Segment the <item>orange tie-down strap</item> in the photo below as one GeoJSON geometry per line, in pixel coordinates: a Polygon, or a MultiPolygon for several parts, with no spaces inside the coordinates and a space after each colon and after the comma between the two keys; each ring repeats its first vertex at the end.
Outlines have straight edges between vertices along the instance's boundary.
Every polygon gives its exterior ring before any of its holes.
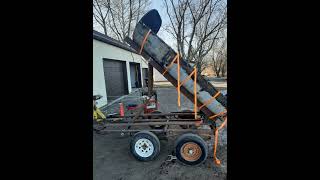
{"type": "Polygon", "coordinates": [[[149,30],[144,37],[144,38],[141,45],[139,53],[141,55],[143,49],[145,44],[146,40],[148,37],[151,31],[151,29],[149,29],[149,30]]]}
{"type": "Polygon", "coordinates": [[[190,77],[195,74],[195,71],[194,71],[187,76],[189,77],[187,77],[183,80],[182,81],[179,86],[181,86],[192,78],[190,77]]]}
{"type": "Polygon", "coordinates": [[[216,97],[220,94],[222,93],[220,92],[219,90],[216,94],[207,101],[203,103],[203,105],[198,108],[200,109],[209,104],[215,99],[216,99],[216,97]]]}
{"type": "Polygon", "coordinates": [[[215,130],[215,138],[214,147],[213,152],[214,150],[213,154],[213,158],[216,165],[220,165],[221,163],[221,161],[217,158],[216,154],[218,142],[218,138],[219,130],[220,130],[226,125],[227,121],[227,117],[226,116],[224,121],[220,126],[220,127],[215,130]]]}
{"type": "Polygon", "coordinates": [[[220,113],[219,113],[209,117],[209,119],[212,119],[216,117],[221,116],[227,113],[227,111],[225,111],[220,113]]]}
{"type": "Polygon", "coordinates": [[[176,60],[180,61],[178,60],[179,56],[179,53],[177,53],[173,60],[169,65],[169,66],[166,67],[164,72],[161,74],[163,75],[167,72],[176,61],[176,60]]]}

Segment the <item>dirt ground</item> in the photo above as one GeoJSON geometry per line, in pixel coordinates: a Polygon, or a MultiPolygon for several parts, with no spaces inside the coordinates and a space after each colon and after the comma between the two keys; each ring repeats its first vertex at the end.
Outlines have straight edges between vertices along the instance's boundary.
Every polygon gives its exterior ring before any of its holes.
{"type": "MultiPolygon", "coordinates": [[[[213,140],[208,141],[209,150],[208,159],[202,164],[198,166],[186,166],[177,161],[170,162],[166,161],[168,155],[172,154],[174,141],[176,137],[170,137],[167,139],[160,139],[161,147],[160,155],[153,161],[149,162],[141,162],[134,159],[129,150],[130,137],[129,135],[121,136],[120,133],[110,133],[102,135],[94,133],[93,138],[93,166],[94,180],[139,180],[143,179],[152,180],[186,180],[190,179],[207,180],[221,180],[226,179],[227,171],[227,128],[224,128],[219,137],[219,144],[217,154],[222,163],[220,167],[213,163],[213,152],[212,148],[213,140]]],[[[175,88],[157,88],[161,112],[177,111],[176,102],[176,93],[175,88]]],[[[124,103],[130,103],[139,100],[139,92],[135,92],[126,98],[121,100],[124,103]]],[[[187,98],[182,98],[182,104],[188,108],[192,108],[192,104],[187,98]]],[[[115,105],[108,108],[108,114],[119,105],[116,102],[115,105]]]]}

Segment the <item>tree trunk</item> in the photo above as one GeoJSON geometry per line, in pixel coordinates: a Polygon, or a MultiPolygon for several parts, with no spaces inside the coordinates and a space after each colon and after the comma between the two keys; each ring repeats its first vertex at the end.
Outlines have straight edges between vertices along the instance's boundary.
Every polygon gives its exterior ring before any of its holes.
{"type": "Polygon", "coordinates": [[[201,75],[202,69],[200,62],[199,64],[198,62],[196,66],[197,70],[197,74],[198,76],[201,75]]]}
{"type": "Polygon", "coordinates": [[[220,77],[220,70],[216,71],[216,75],[219,79],[220,77]]]}
{"type": "Polygon", "coordinates": [[[221,76],[224,77],[225,77],[226,69],[226,64],[224,62],[222,68],[221,72],[221,76]]]}

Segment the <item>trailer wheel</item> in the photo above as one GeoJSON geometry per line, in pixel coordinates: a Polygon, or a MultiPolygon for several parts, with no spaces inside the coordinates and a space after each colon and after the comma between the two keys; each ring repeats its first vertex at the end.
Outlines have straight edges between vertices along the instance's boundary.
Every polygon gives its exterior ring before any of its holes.
{"type": "Polygon", "coordinates": [[[198,165],[202,163],[207,159],[208,153],[208,148],[204,140],[199,136],[195,134],[190,133],[186,133],[181,136],[176,140],[175,145],[175,152],[177,159],[181,162],[186,165],[198,165]]]}
{"type": "MultiPolygon", "coordinates": [[[[151,125],[149,126],[153,129],[162,129],[166,126],[164,125],[151,125]]],[[[166,118],[166,116],[149,116],[150,119],[155,119],[166,118]]],[[[159,114],[162,112],[158,111],[154,111],[150,114],[159,114]]]]}
{"type": "Polygon", "coordinates": [[[150,161],[154,159],[159,155],[160,151],[160,142],[157,136],[151,132],[147,131],[141,131],[137,133],[133,136],[133,137],[130,144],[130,150],[132,154],[137,160],[142,161],[150,161]]]}

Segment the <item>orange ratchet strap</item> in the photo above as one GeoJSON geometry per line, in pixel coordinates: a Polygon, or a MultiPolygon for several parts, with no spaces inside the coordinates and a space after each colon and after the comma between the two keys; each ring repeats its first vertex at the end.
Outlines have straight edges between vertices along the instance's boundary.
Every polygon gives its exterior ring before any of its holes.
{"type": "Polygon", "coordinates": [[[166,67],[164,72],[161,74],[163,75],[171,68],[173,64],[177,61],[177,82],[178,100],[178,107],[180,108],[181,104],[180,100],[181,102],[180,96],[181,98],[180,88],[184,83],[190,79],[191,79],[191,76],[194,75],[194,106],[195,120],[197,117],[197,92],[196,88],[197,82],[197,70],[198,69],[194,68],[194,71],[180,83],[180,55],[178,52],[170,64],[166,67]]]}
{"type": "Polygon", "coordinates": [[[194,70],[191,74],[190,72],[190,75],[183,80],[180,85],[181,86],[186,82],[191,79],[191,77],[195,72],[194,70]]]}
{"type": "Polygon", "coordinates": [[[218,138],[219,130],[220,130],[224,127],[227,122],[227,117],[225,117],[225,119],[223,123],[221,124],[219,128],[215,130],[215,138],[214,149],[213,156],[215,164],[220,165],[221,163],[221,161],[216,157],[216,153],[218,142],[218,138]]]}
{"type": "Polygon", "coordinates": [[[177,59],[179,62],[178,58],[179,60],[179,55],[178,52],[176,56],[175,56],[173,60],[169,65],[169,66],[166,67],[164,72],[161,74],[163,75],[167,72],[176,61],[177,59]]]}
{"type": "Polygon", "coordinates": [[[209,119],[212,119],[218,116],[224,115],[224,114],[228,112],[226,111],[219,113],[209,117],[209,119]]]}
{"type": "Polygon", "coordinates": [[[203,103],[203,105],[198,108],[200,109],[209,104],[220,94],[222,93],[220,92],[219,90],[216,94],[207,101],[203,103]]]}
{"type": "Polygon", "coordinates": [[[195,120],[197,117],[197,110],[198,106],[197,101],[197,88],[196,90],[197,86],[197,68],[194,68],[194,106],[195,120]]]}
{"type": "Polygon", "coordinates": [[[149,30],[144,37],[143,41],[140,48],[139,54],[141,55],[141,53],[144,47],[146,40],[149,35],[151,31],[151,29],[149,29],[149,30]]]}

